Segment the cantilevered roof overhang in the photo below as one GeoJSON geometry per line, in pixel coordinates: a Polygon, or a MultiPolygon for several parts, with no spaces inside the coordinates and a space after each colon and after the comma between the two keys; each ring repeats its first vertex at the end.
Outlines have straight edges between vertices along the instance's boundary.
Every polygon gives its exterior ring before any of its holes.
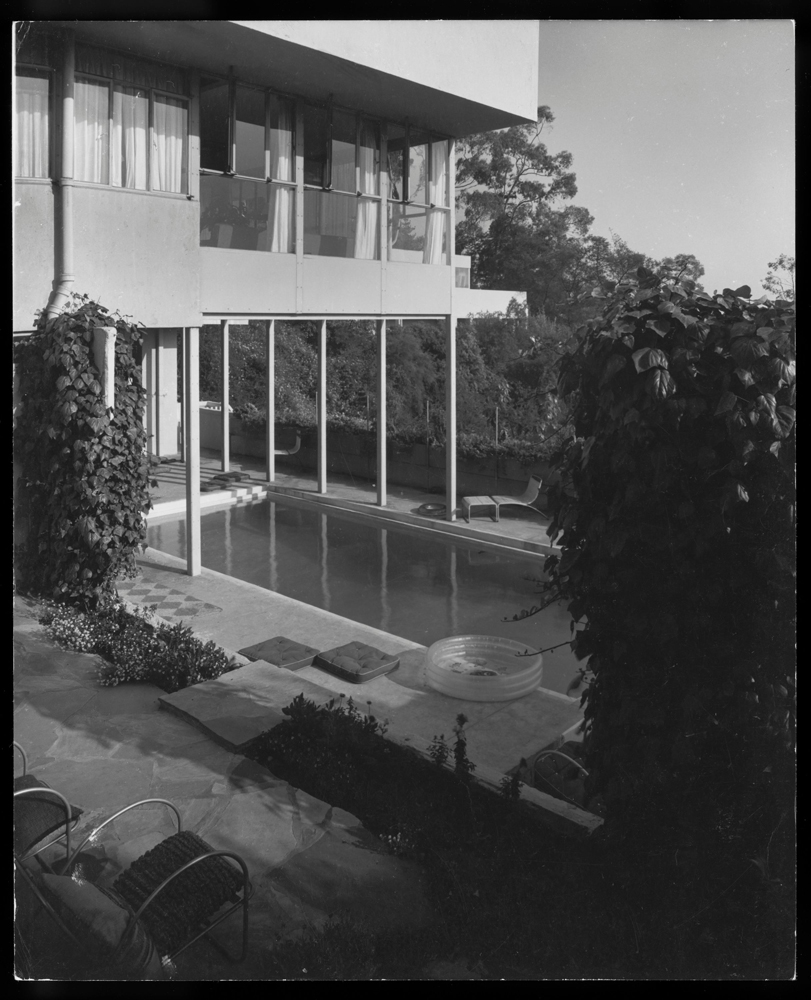
{"type": "MultiPolygon", "coordinates": [[[[476,55],[460,36],[452,46],[453,35],[445,22],[385,22],[383,30],[412,33],[419,28],[426,37],[434,24],[445,25],[446,63],[443,75],[430,66],[432,51],[423,51],[410,36],[402,39],[403,47],[413,53],[413,71],[404,55],[388,60],[400,73],[387,72],[378,65],[388,61],[380,55],[380,38],[375,39],[376,22],[351,22],[369,34],[369,44],[378,66],[365,64],[317,48],[291,40],[296,27],[274,35],[275,25],[291,26],[291,22],[171,21],[58,21],[51,25],[74,28],[78,41],[115,48],[142,57],[225,76],[231,73],[240,80],[323,102],[331,99],[336,105],[362,110],[373,116],[411,124],[455,137],[497,129],[534,120],[535,95],[532,82],[537,80],[537,41],[533,42],[534,64],[523,49],[513,52],[521,80],[515,80],[512,91],[521,90],[520,100],[512,96],[504,78],[516,69],[515,63],[492,64],[493,89],[504,96],[496,107],[477,100],[487,88],[479,85],[473,97],[458,93],[465,85],[454,85],[454,66],[464,65],[469,75],[476,55]],[[444,82],[442,89],[423,81],[444,82]]],[[[478,31],[483,53],[486,49],[488,22],[458,22],[468,33],[478,31]]],[[[514,46],[520,37],[513,27],[514,37],[504,37],[503,47],[514,46]]],[[[353,56],[363,51],[356,46],[353,56]]],[[[438,46],[434,39],[433,56],[438,46]]]]}

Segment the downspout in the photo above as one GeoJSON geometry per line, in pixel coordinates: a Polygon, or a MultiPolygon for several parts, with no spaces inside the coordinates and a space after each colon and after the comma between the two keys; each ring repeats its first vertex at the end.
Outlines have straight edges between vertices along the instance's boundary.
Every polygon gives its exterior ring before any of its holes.
{"type": "Polygon", "coordinates": [[[75,75],[75,38],[72,29],[66,32],[63,58],[62,140],[61,157],[61,177],[57,183],[61,193],[61,212],[55,234],[57,257],[60,263],[60,270],[55,280],[46,311],[46,317],[51,318],[59,313],[67,302],[75,279],[74,272],[73,198],[74,166],[74,97],[75,75]]]}

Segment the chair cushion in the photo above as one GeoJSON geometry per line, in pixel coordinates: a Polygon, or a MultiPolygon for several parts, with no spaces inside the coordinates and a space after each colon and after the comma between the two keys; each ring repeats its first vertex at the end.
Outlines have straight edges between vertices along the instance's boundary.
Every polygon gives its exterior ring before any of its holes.
{"type": "MultiPolygon", "coordinates": [[[[150,904],[141,918],[162,954],[172,954],[198,932],[226,902],[236,901],[244,883],[241,871],[230,861],[221,856],[204,860],[174,879],[150,904]]],[[[116,879],[113,888],[133,910],[137,911],[150,894],[167,878],[193,859],[210,852],[214,849],[194,833],[183,831],[166,839],[138,859],[116,879]]]]}
{"type": "Polygon", "coordinates": [[[399,657],[388,654],[367,644],[355,641],[320,653],[315,657],[315,665],[344,679],[356,683],[362,683],[380,675],[394,670],[399,665],[399,657]]]}
{"type": "Polygon", "coordinates": [[[121,951],[113,957],[130,923],[130,914],[120,900],[112,893],[92,884],[69,877],[44,873],[36,878],[40,890],[68,929],[81,941],[85,943],[89,959],[100,966],[93,978],[128,979],[164,979],[165,975],[158,953],[141,923],[135,924],[121,951]]]}
{"type": "MultiPolygon", "coordinates": [[[[17,857],[21,858],[27,855],[59,830],[65,831],[65,811],[63,803],[52,794],[45,793],[41,795],[27,794],[14,799],[14,849],[17,857]]],[[[48,789],[49,786],[30,773],[14,779],[14,792],[35,788],[48,789]]],[[[75,825],[83,811],[71,803],[71,827],[75,825]]]]}
{"type": "Polygon", "coordinates": [[[274,665],[295,671],[311,664],[318,650],[283,636],[277,636],[262,642],[240,649],[239,653],[254,661],[262,660],[274,665]]]}

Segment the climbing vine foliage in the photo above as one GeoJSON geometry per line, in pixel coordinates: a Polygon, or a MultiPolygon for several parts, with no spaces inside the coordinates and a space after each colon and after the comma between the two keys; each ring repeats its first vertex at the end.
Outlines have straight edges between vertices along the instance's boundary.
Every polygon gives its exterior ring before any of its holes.
{"type": "Polygon", "coordinates": [[[741,847],[747,858],[773,857],[779,827],[790,837],[793,785],[794,655],[794,527],[795,319],[793,302],[752,298],[748,286],[709,296],[686,280],[663,284],[642,268],[636,278],[612,290],[601,316],[589,322],[578,350],[564,360],[559,387],[572,404],[573,436],[554,459],[562,481],[551,490],[552,528],[562,553],[547,560],[549,597],[568,599],[573,621],[581,624],[572,644],[590,682],[584,696],[591,792],[604,798],[608,829],[653,832],[678,845],[741,847]]]}
{"type": "Polygon", "coordinates": [[[33,335],[16,350],[20,400],[15,433],[15,452],[22,474],[18,482],[18,516],[25,538],[17,561],[23,584],[32,592],[90,607],[103,605],[113,596],[116,578],[134,575],[136,553],[146,540],[145,513],[151,507],[149,468],[143,419],[146,393],[141,384],[139,357],[142,333],[139,328],[85,297],[75,296],[67,310],[48,320],[43,314],[33,335]],[[115,407],[105,409],[100,373],[93,355],[94,330],[98,327],[115,327],[115,407]]]}

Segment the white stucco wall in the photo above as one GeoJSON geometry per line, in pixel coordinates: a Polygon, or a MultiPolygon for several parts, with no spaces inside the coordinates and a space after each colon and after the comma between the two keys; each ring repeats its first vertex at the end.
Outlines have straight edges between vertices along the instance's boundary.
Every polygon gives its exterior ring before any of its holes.
{"type": "Polygon", "coordinates": [[[455,288],[453,297],[454,301],[454,314],[460,317],[474,316],[480,313],[506,313],[511,300],[515,299],[521,305],[526,305],[526,292],[520,291],[493,290],[455,288]]]}

